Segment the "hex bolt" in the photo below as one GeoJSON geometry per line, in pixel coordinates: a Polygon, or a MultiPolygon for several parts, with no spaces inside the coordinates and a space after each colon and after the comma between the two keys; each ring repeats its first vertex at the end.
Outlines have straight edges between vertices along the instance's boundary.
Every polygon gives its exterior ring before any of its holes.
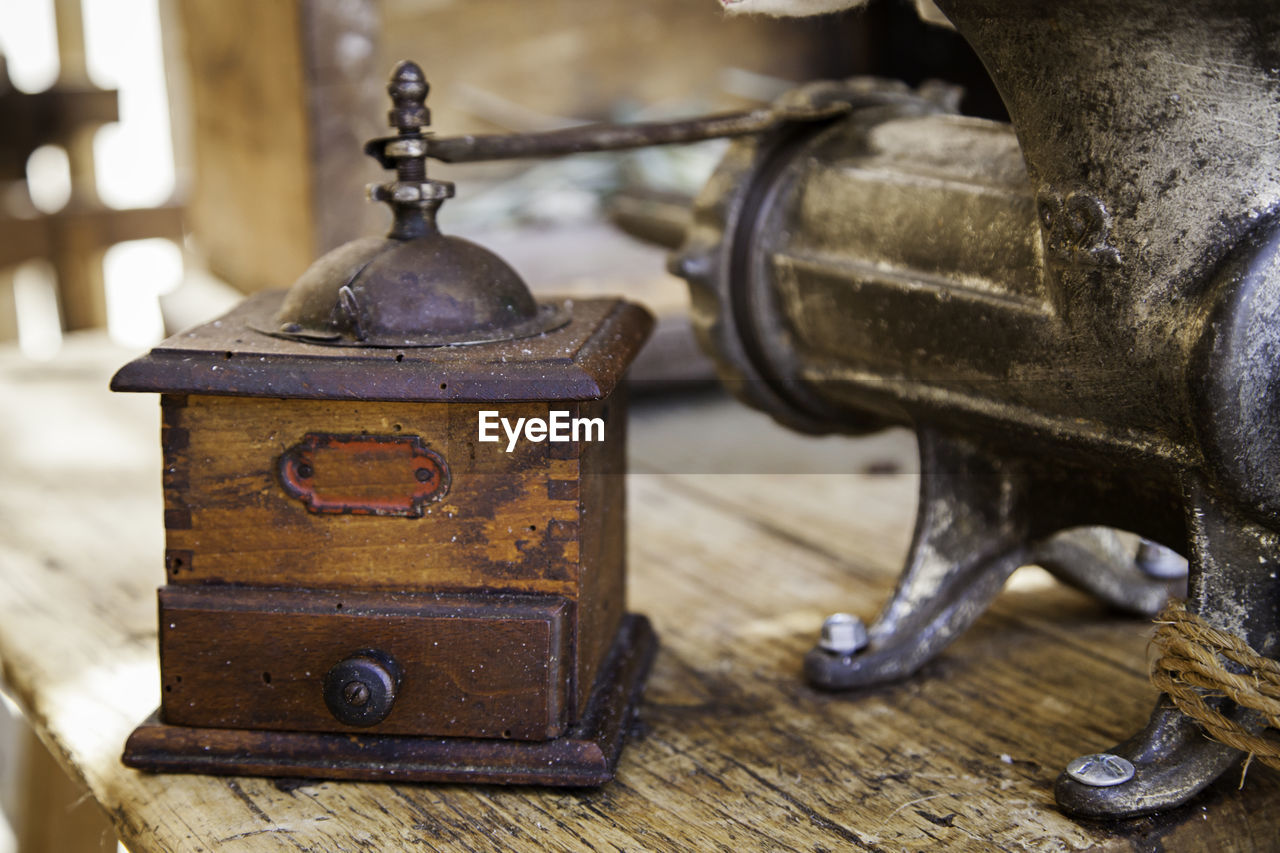
{"type": "Polygon", "coordinates": [[[1067,775],[1081,784],[1092,787],[1108,787],[1122,784],[1135,778],[1135,766],[1128,760],[1120,756],[1108,753],[1098,753],[1081,756],[1071,761],[1066,768],[1067,775]]]}
{"type": "Polygon", "coordinates": [[[847,613],[836,613],[826,618],[822,626],[818,648],[833,654],[848,655],[856,653],[868,645],[868,634],[863,622],[857,617],[847,613]]]}
{"type": "Polygon", "coordinates": [[[1144,539],[1140,544],[1135,559],[1135,565],[1145,574],[1155,579],[1172,580],[1186,576],[1188,572],[1188,562],[1175,551],[1144,539]]]}

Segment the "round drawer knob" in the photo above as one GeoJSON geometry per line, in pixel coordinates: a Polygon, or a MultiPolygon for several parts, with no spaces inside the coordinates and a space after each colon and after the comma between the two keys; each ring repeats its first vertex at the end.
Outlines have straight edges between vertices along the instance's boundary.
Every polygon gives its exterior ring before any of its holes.
{"type": "Polygon", "coordinates": [[[324,701],[336,720],[350,726],[372,726],[384,720],[391,711],[400,681],[400,670],[392,656],[376,650],[365,650],[356,653],[336,664],[329,670],[324,679],[324,701]]]}

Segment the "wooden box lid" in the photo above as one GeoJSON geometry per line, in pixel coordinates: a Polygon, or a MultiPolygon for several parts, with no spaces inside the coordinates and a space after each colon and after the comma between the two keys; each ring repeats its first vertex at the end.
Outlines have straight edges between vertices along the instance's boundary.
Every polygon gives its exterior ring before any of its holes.
{"type": "Polygon", "coordinates": [[[487,344],[410,348],[334,347],[274,337],[255,330],[270,327],[285,291],[270,291],[251,296],[225,316],[172,337],[119,370],[111,381],[111,390],[337,400],[434,402],[482,402],[601,399],[612,392],[651,331],[653,319],[644,308],[620,299],[573,300],[570,321],[561,328],[540,335],[487,344]]]}

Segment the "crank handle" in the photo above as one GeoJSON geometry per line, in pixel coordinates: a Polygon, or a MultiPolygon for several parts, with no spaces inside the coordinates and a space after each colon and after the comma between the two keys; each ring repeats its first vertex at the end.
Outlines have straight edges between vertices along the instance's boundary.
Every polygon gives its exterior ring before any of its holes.
{"type": "MultiPolygon", "coordinates": [[[[918,98],[905,85],[867,78],[856,78],[840,81],[816,81],[789,91],[768,107],[671,121],[623,124],[601,123],[537,133],[426,137],[426,157],[449,163],[556,157],[580,153],[631,149],[651,146],[697,142],[717,138],[735,137],[774,131],[788,124],[829,121],[864,106],[889,104],[918,98]]],[[[365,151],[382,161],[384,148],[397,138],[371,140],[365,151]]],[[[953,96],[939,87],[938,99],[953,96]]]]}

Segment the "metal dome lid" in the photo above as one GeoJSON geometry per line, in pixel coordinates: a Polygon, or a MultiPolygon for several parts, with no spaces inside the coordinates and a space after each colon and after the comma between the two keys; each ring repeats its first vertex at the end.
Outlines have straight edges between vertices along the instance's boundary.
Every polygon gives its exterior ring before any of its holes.
{"type": "Polygon", "coordinates": [[[429,88],[421,69],[413,62],[401,62],[394,70],[388,90],[394,104],[388,119],[399,135],[370,141],[364,151],[398,173],[394,182],[370,186],[370,198],[390,204],[396,220],[386,238],[364,238],[342,245],[318,259],[290,288],[267,334],[306,342],[338,346],[379,347],[425,347],[496,342],[540,334],[563,326],[571,317],[565,305],[539,304],[518,274],[497,255],[470,241],[441,234],[436,224],[436,210],[455,190],[451,183],[427,179],[425,161],[429,142],[421,129],[430,123],[425,99],[429,88]]]}

